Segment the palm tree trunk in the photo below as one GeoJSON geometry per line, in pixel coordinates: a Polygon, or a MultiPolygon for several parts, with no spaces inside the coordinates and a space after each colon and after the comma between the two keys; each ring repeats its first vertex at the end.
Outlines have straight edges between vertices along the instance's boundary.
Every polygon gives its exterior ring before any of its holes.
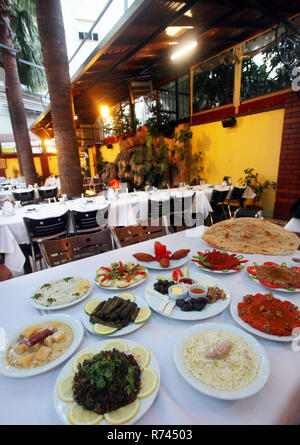
{"type": "MultiPolygon", "coordinates": [[[[34,163],[31,144],[28,129],[25,110],[20,82],[15,54],[12,51],[1,48],[2,59],[5,75],[6,94],[16,147],[21,176],[23,175],[27,184],[33,184],[38,181],[34,163]]],[[[0,42],[7,46],[13,47],[12,36],[11,30],[9,24],[9,15],[4,11],[0,9],[0,42]]]]}
{"type": "Polygon", "coordinates": [[[62,192],[71,197],[82,194],[82,178],[73,114],[71,84],[70,79],[64,28],[60,0],[35,0],[36,6],[37,20],[41,43],[44,66],[46,74],[49,92],[51,107],[51,113],[57,153],[58,166],[62,192]]]}

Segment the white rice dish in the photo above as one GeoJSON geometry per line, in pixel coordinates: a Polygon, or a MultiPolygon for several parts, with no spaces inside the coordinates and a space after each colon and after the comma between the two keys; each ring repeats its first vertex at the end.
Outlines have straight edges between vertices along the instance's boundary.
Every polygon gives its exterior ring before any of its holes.
{"type": "Polygon", "coordinates": [[[41,286],[32,297],[35,303],[43,306],[52,307],[59,306],[70,303],[79,299],[83,297],[89,290],[92,284],[89,280],[81,278],[67,277],[59,280],[52,281],[41,286]]]}
{"type": "Polygon", "coordinates": [[[258,356],[250,345],[240,337],[229,332],[218,330],[206,330],[193,335],[185,343],[183,347],[183,358],[184,366],[189,373],[197,380],[203,384],[215,389],[229,391],[236,391],[249,385],[257,377],[260,365],[258,356]],[[205,354],[209,347],[213,345],[224,341],[232,344],[232,346],[228,354],[221,359],[206,358],[205,354]]]}

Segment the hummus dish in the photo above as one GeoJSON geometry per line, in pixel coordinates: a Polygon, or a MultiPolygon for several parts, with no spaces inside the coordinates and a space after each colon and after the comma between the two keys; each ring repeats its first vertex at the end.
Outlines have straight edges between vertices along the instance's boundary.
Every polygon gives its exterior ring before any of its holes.
{"type": "Polygon", "coordinates": [[[45,365],[61,356],[70,347],[73,342],[74,335],[73,330],[68,324],[58,321],[50,321],[43,323],[32,325],[27,328],[18,335],[11,343],[6,352],[6,361],[10,366],[21,369],[30,369],[44,366],[45,365]]]}
{"type": "Polygon", "coordinates": [[[92,285],[90,281],[86,279],[80,278],[70,277],[66,277],[61,279],[49,282],[42,285],[35,293],[31,298],[32,298],[35,304],[47,307],[54,307],[63,305],[71,303],[80,299],[86,295],[90,290],[92,285]]]}
{"type": "Polygon", "coordinates": [[[194,334],[188,339],[183,346],[183,361],[185,369],[197,380],[208,387],[220,390],[231,391],[237,391],[251,384],[257,377],[259,370],[259,359],[256,353],[248,343],[240,337],[230,332],[219,330],[210,329],[194,334]]]}

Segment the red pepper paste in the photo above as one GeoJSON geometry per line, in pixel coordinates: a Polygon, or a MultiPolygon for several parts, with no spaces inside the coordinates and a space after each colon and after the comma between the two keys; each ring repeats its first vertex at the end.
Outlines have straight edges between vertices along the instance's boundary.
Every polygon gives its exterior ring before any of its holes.
{"type": "Polygon", "coordinates": [[[254,328],[265,333],[281,337],[282,336],[291,336],[294,328],[300,327],[300,313],[298,309],[294,304],[287,300],[283,301],[275,298],[271,292],[266,294],[247,295],[244,297],[244,301],[238,304],[238,311],[240,318],[254,328]]]}

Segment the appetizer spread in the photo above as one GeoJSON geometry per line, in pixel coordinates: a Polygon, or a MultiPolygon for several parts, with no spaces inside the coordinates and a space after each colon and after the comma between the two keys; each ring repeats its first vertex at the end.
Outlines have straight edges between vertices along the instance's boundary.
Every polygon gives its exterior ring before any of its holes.
{"type": "Polygon", "coordinates": [[[62,305],[67,304],[80,299],[89,291],[92,285],[90,281],[86,279],[80,278],[69,277],[65,277],[65,278],[49,282],[42,285],[31,298],[34,300],[35,304],[48,307],[53,307],[62,305]]]}
{"type": "Polygon", "coordinates": [[[124,263],[121,261],[111,263],[110,267],[101,266],[96,272],[96,276],[95,280],[99,286],[109,288],[125,288],[136,284],[147,277],[147,271],[145,267],[135,263],[131,262],[124,263]]]}
{"type": "Polygon", "coordinates": [[[142,252],[133,254],[133,255],[137,260],[142,262],[146,262],[146,263],[155,261],[159,263],[162,268],[166,268],[170,266],[170,263],[175,260],[180,260],[186,257],[190,251],[189,249],[181,249],[176,251],[172,253],[168,250],[166,246],[158,241],[154,242],[154,255],[147,253],[142,252]]]}
{"type": "Polygon", "coordinates": [[[61,356],[70,346],[72,344],[74,335],[71,327],[65,323],[57,321],[50,321],[30,326],[23,331],[17,338],[13,340],[6,353],[6,359],[9,365],[20,369],[24,368],[29,369],[43,366],[61,356]]]}
{"type": "Polygon", "coordinates": [[[95,300],[90,302],[85,305],[85,311],[89,316],[89,320],[93,327],[93,332],[100,335],[105,335],[113,333],[125,327],[132,322],[136,324],[143,323],[149,319],[151,315],[151,310],[147,307],[139,308],[135,302],[130,299],[126,299],[121,296],[115,296],[103,301],[95,300]]]}
{"type": "Polygon", "coordinates": [[[224,249],[233,252],[239,252],[255,254],[284,255],[291,254],[295,252],[300,244],[300,240],[295,233],[290,232],[280,226],[259,218],[233,218],[231,219],[222,221],[213,225],[206,230],[202,236],[202,239],[212,246],[220,249],[224,249]]]}
{"type": "Polygon", "coordinates": [[[300,267],[288,267],[285,262],[280,265],[276,263],[272,262],[266,262],[261,265],[254,263],[254,265],[247,268],[248,273],[250,274],[250,278],[257,279],[259,283],[266,287],[277,289],[285,289],[289,291],[296,291],[298,288],[300,291],[300,267]]]}
{"type": "Polygon", "coordinates": [[[183,346],[183,364],[185,369],[199,382],[211,388],[228,391],[237,391],[251,384],[258,375],[259,367],[259,360],[253,348],[242,338],[230,332],[219,330],[209,329],[190,336],[183,346]]]}
{"type": "Polygon", "coordinates": [[[68,422],[77,425],[89,425],[102,423],[117,425],[127,423],[136,416],[141,406],[147,404],[147,398],[157,389],[158,377],[154,369],[148,366],[151,360],[150,352],[144,346],[135,344],[130,347],[125,341],[117,339],[104,344],[99,352],[93,350],[83,351],[73,360],[72,369],[73,373],[65,375],[59,382],[57,386],[57,392],[60,399],[68,404],[68,422]]]}
{"type": "Polygon", "coordinates": [[[194,256],[193,257],[192,261],[198,263],[200,268],[211,271],[220,271],[224,273],[228,273],[230,271],[240,271],[244,268],[243,263],[245,263],[249,260],[245,260],[243,255],[228,254],[225,250],[219,251],[215,249],[211,250],[205,250],[205,252],[198,252],[198,255],[194,256]]]}
{"type": "Polygon", "coordinates": [[[238,313],[240,318],[254,328],[265,333],[281,337],[282,336],[291,336],[294,328],[300,327],[300,312],[297,307],[289,301],[283,301],[274,297],[271,291],[266,294],[246,295],[241,303],[238,304],[238,313]]]}

